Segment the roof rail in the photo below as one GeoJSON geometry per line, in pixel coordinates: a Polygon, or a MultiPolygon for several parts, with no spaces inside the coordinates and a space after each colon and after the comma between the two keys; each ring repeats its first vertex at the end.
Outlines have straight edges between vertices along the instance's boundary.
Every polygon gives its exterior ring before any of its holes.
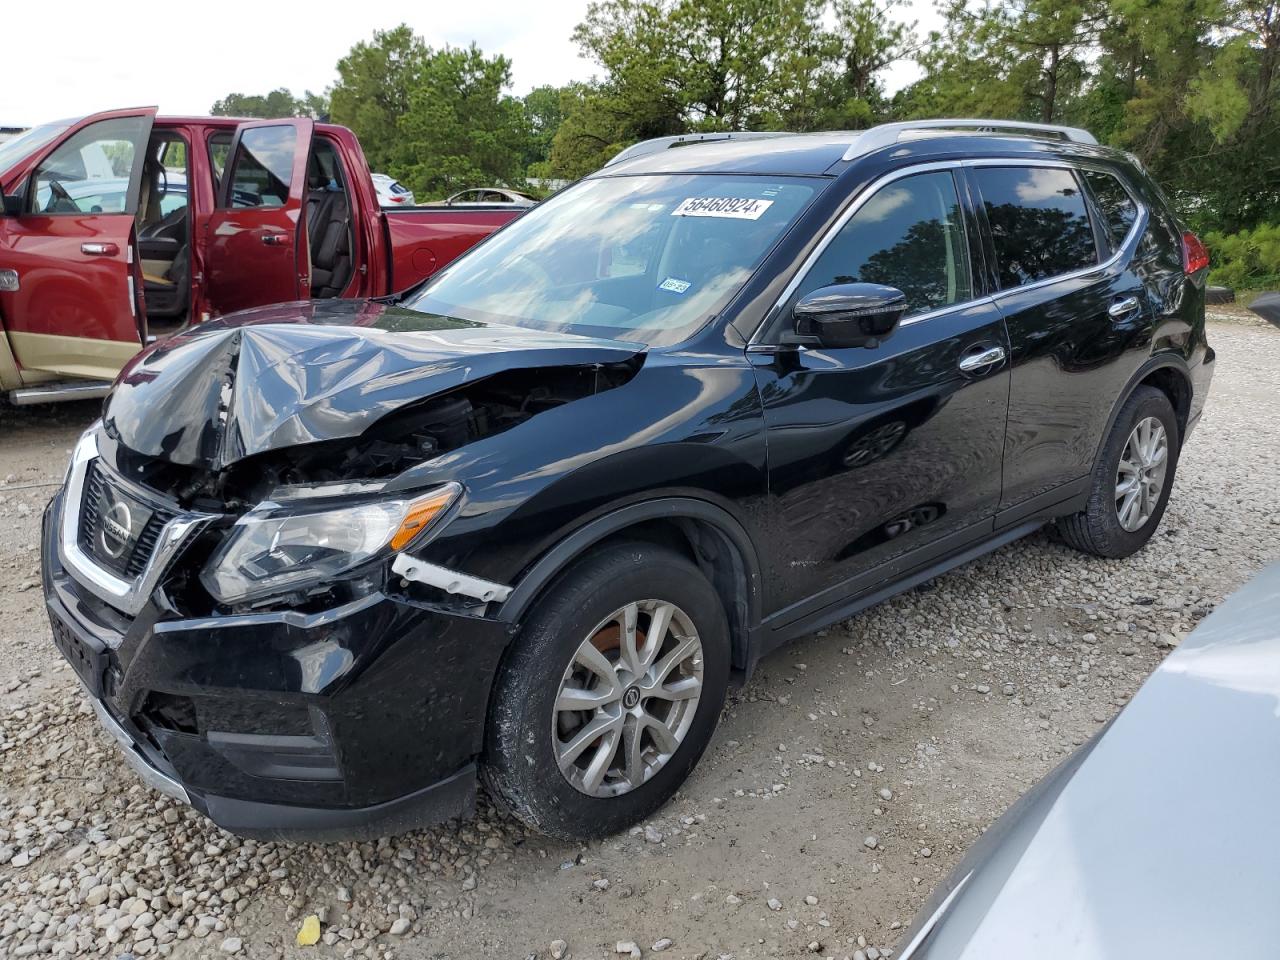
{"type": "Polygon", "coordinates": [[[709,132],[660,137],[639,142],[622,150],[605,163],[605,168],[623,161],[663,151],[670,148],[698,143],[709,142],[774,138],[791,135],[785,132],[709,132]]]}
{"type": "Polygon", "coordinates": [[[1075,143],[1097,145],[1095,137],[1084,129],[1058,125],[1016,121],[985,119],[932,119],[879,125],[860,134],[850,145],[842,159],[848,161],[877,149],[897,143],[903,135],[921,131],[943,131],[950,130],[997,134],[1005,131],[1026,135],[1053,137],[1075,143]]]}

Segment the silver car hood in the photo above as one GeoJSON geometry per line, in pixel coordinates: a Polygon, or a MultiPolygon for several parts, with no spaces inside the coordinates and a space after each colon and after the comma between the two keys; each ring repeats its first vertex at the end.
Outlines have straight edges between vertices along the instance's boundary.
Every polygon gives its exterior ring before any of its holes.
{"type": "Polygon", "coordinates": [[[1274,563],[1214,611],[1155,672],[1110,726],[1040,783],[984,835],[922,913],[899,960],[943,960],[1007,958],[1022,960],[1098,960],[1102,958],[1200,958],[1206,953],[1239,959],[1276,956],[1280,949],[1280,566],[1274,563]]]}

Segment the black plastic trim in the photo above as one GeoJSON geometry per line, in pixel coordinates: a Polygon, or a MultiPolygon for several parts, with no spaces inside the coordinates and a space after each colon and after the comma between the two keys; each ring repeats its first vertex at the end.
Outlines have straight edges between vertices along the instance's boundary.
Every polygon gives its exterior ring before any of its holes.
{"type": "Polygon", "coordinates": [[[1073,514],[1085,508],[1090,490],[1091,479],[1088,475],[1056,486],[1049,490],[1003,509],[996,516],[995,526],[998,532],[1010,526],[1034,517],[1044,519],[1073,514]]]}
{"type": "Polygon", "coordinates": [[[352,840],[372,840],[403,833],[420,827],[470,815],[475,809],[476,769],[473,763],[451,776],[412,793],[380,804],[361,808],[305,807],[266,803],[191,793],[192,805],[224,829],[239,836],[252,839],[333,842],[352,840]]]}
{"type": "MultiPolygon", "coordinates": [[[[1171,352],[1162,352],[1152,356],[1141,365],[1128,380],[1118,396],[1109,415],[1104,429],[1099,437],[1095,454],[1095,460],[1100,456],[1120,411],[1133,392],[1147,376],[1159,369],[1170,368],[1175,369],[1183,376],[1194,406],[1195,386],[1190,367],[1181,355],[1171,352]]],[[[1185,440],[1185,436],[1179,440],[1185,440]]]]}
{"type": "Polygon", "coordinates": [[[831,604],[798,619],[793,619],[771,630],[762,630],[761,642],[754,644],[752,666],[764,654],[793,639],[813,632],[868,608],[1036,531],[1044,524],[1044,520],[1034,520],[1006,530],[928,566],[886,583],[877,589],[854,595],[845,600],[831,604]]]}
{"type": "Polygon", "coordinates": [[[707,522],[728,537],[740,554],[747,574],[748,621],[751,626],[760,622],[761,573],[755,547],[743,526],[727,511],[706,501],[682,497],[664,497],[627,506],[598,518],[577,529],[542,556],[520,580],[509,597],[498,610],[497,619],[513,624],[524,614],[544,587],[577,556],[596,543],[626,528],[645,521],[659,519],[686,519],[707,522]]]}

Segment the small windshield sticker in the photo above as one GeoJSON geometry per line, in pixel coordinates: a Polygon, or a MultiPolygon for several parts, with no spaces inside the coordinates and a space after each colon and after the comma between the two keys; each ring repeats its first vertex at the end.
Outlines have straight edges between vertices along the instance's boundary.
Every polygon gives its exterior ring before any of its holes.
{"type": "Polygon", "coordinates": [[[668,277],[659,284],[659,289],[678,294],[684,294],[689,288],[692,282],[672,277],[668,277]]]}
{"type": "Polygon", "coordinates": [[[751,198],[717,197],[693,197],[684,199],[672,212],[672,216],[709,217],[752,220],[758,220],[775,201],[751,198]]]}

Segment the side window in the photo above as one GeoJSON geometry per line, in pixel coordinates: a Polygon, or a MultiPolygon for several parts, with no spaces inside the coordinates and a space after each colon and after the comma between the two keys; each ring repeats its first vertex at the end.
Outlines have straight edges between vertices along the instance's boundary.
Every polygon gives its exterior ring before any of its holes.
{"type": "Polygon", "coordinates": [[[244,131],[230,169],[231,185],[229,205],[233,207],[283,206],[288,200],[295,154],[296,132],[293,126],[267,126],[250,128],[244,131]]]}
{"type": "Polygon", "coordinates": [[[972,290],[963,217],[952,173],[941,171],[912,175],[884,186],[851,217],[799,285],[798,297],[827,285],[856,282],[877,283],[895,287],[904,293],[908,302],[907,317],[971,299],[972,290]]]}
{"type": "Polygon", "coordinates": [[[210,164],[213,180],[214,195],[218,198],[222,179],[228,160],[233,135],[232,131],[221,131],[210,136],[207,142],[210,164]]]}
{"type": "Polygon", "coordinates": [[[1115,176],[1105,172],[1087,169],[1082,171],[1085,181],[1092,192],[1103,220],[1113,248],[1117,248],[1121,245],[1136,221],[1138,213],[1137,205],[1127,190],[1115,176]]]}
{"type": "Polygon", "coordinates": [[[39,166],[33,174],[28,202],[29,211],[51,214],[102,213],[126,213],[129,186],[142,139],[150,121],[145,116],[101,120],[82,129],[56,148],[39,166]]]}
{"type": "Polygon", "coordinates": [[[1007,289],[1049,278],[1094,265],[1098,262],[1097,246],[1080,185],[1071,171],[1063,168],[1016,167],[978,167],[974,172],[983,200],[993,240],[1002,288],[1007,289]]]}

